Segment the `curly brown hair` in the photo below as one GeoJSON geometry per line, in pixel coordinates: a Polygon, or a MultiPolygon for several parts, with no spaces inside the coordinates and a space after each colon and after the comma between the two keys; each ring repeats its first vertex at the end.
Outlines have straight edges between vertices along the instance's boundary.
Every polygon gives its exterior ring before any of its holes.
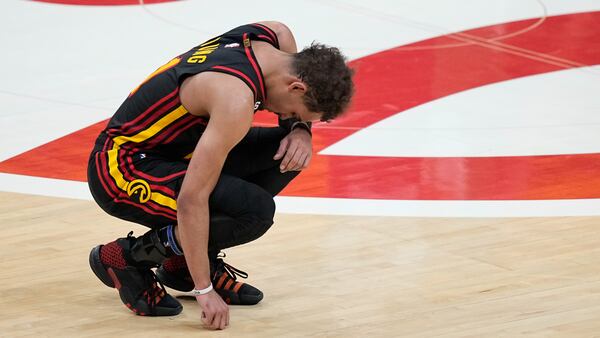
{"type": "Polygon", "coordinates": [[[308,89],[304,95],[304,103],[310,111],[323,113],[320,121],[329,121],[339,116],[348,106],[354,93],[354,85],[352,79],[354,71],[346,65],[346,59],[337,48],[318,43],[313,42],[310,46],[305,48],[300,52],[294,55],[293,64],[293,68],[300,79],[307,84],[308,89]]]}

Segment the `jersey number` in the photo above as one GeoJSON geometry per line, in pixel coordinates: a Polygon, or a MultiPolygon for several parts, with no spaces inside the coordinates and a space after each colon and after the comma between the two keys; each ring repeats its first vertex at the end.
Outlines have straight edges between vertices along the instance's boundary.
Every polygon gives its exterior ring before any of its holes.
{"type": "Polygon", "coordinates": [[[181,59],[180,57],[176,57],[164,65],[160,67],[150,75],[139,85],[130,93],[130,97],[144,84],[157,75],[164,72],[180,63],[181,59]]]}

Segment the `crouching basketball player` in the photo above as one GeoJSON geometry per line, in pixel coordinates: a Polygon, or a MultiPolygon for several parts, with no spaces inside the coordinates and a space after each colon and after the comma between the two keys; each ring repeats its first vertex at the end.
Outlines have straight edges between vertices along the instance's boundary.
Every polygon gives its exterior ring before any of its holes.
{"type": "Polygon", "coordinates": [[[237,281],[238,276],[246,278],[247,274],[224,263],[222,249],[253,241],[263,235],[272,226],[275,207],[273,198],[310,162],[312,151],[310,121],[335,119],[347,106],[353,93],[352,73],[338,49],[314,43],[297,54],[295,41],[287,26],[277,22],[262,22],[241,26],[207,41],[163,65],[128,96],[97,139],[89,161],[88,180],[93,197],[103,210],[116,217],[148,226],[151,230],[136,238],[132,234],[92,249],[89,259],[92,270],[103,283],[118,290],[122,302],[137,315],[158,316],[176,315],[182,311],[181,303],[166,293],[163,285],[194,294],[202,310],[202,321],[208,328],[223,329],[229,324],[228,304],[253,305],[263,299],[263,293],[253,286],[237,281]],[[279,126],[271,128],[251,127],[254,112],[263,108],[279,114],[279,126]]]}

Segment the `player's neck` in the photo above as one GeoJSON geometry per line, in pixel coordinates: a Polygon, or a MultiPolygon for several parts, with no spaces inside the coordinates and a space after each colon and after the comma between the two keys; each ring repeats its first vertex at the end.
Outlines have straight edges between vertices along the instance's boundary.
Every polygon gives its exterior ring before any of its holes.
{"type": "Polygon", "coordinates": [[[292,59],[292,54],[286,53],[274,48],[267,43],[255,42],[253,44],[253,49],[263,74],[266,85],[274,84],[286,76],[291,75],[292,59]]]}

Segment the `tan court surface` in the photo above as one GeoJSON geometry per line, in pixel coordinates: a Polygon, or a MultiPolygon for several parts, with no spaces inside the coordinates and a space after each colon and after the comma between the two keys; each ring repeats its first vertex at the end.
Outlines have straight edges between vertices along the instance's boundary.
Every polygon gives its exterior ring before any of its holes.
{"type": "Polygon", "coordinates": [[[228,263],[249,273],[249,282],[264,290],[265,298],[257,307],[231,307],[231,327],[223,332],[206,332],[201,327],[198,308],[194,300],[183,300],[184,312],[175,318],[136,317],[122,305],[115,290],[102,285],[89,270],[87,259],[90,248],[125,234],[131,229],[140,234],[145,228],[114,219],[101,211],[93,202],[5,193],[0,193],[0,221],[2,225],[0,309],[0,337],[27,336],[185,337],[194,336],[310,336],[469,337],[514,337],[522,335],[540,337],[600,337],[600,237],[596,234],[600,218],[460,219],[277,215],[274,227],[262,239],[243,247],[227,250],[228,263]]]}

